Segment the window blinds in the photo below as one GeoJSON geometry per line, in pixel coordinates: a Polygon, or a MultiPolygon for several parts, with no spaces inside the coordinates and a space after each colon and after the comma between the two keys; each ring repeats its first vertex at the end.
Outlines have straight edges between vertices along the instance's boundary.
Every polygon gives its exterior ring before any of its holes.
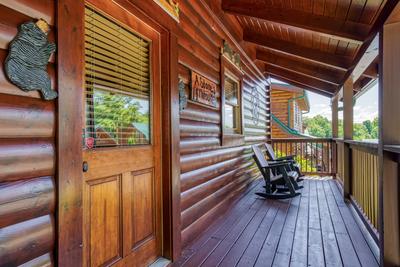
{"type": "Polygon", "coordinates": [[[150,75],[150,42],[130,31],[103,15],[89,7],[85,8],[85,78],[86,100],[86,138],[94,138],[94,146],[108,146],[141,144],[149,142],[149,111],[151,90],[150,75]]]}
{"type": "Polygon", "coordinates": [[[224,86],[225,98],[225,102],[231,105],[236,106],[238,105],[238,82],[237,82],[230,78],[226,77],[225,79],[224,86]]]}

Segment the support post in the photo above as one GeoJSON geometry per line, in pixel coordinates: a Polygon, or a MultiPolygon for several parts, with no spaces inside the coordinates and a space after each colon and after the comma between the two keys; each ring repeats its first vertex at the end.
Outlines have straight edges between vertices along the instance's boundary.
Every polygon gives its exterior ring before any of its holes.
{"type": "MultiPolygon", "coordinates": [[[[343,124],[344,140],[353,140],[353,80],[350,76],[345,82],[343,86],[343,124]]],[[[352,174],[351,153],[350,145],[344,141],[344,159],[343,163],[344,173],[343,181],[344,197],[348,198],[351,192],[351,178],[352,174]]]]}
{"type": "MultiPolygon", "coordinates": [[[[338,133],[338,106],[339,98],[337,93],[331,100],[332,120],[332,138],[338,138],[339,134],[338,133]]],[[[337,168],[338,164],[337,159],[337,143],[333,139],[332,144],[332,174],[333,172],[335,179],[337,175],[337,168]]]]}
{"type": "MultiPolygon", "coordinates": [[[[400,92],[399,88],[400,82],[400,77],[399,73],[400,65],[400,16],[391,19],[384,25],[380,35],[380,58],[381,62],[379,72],[379,113],[380,127],[379,158],[379,186],[380,216],[379,224],[381,240],[381,266],[400,266],[400,192],[399,171],[398,154],[392,153],[385,150],[385,146],[390,145],[400,145],[400,125],[397,117],[400,112],[400,92]]],[[[396,9],[400,10],[399,4],[396,9]]]]}
{"type": "Polygon", "coordinates": [[[334,138],[338,138],[338,101],[339,103],[338,95],[336,95],[331,99],[332,115],[332,137],[334,138]]]}

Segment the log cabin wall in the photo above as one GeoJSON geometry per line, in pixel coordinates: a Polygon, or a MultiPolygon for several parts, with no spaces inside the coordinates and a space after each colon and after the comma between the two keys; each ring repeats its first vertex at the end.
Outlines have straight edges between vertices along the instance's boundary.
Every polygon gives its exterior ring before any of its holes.
{"type": "Polygon", "coordinates": [[[266,80],[256,66],[250,60],[254,51],[251,47],[242,47],[241,56],[244,75],[242,89],[243,99],[242,106],[245,145],[221,145],[221,109],[220,105],[215,109],[206,107],[190,101],[190,72],[192,70],[206,77],[220,86],[221,82],[220,64],[221,50],[224,40],[229,40],[226,29],[238,43],[242,41],[242,30],[236,19],[229,15],[224,15],[220,9],[219,1],[211,1],[207,4],[201,1],[180,1],[180,19],[178,39],[179,47],[179,78],[186,84],[186,93],[189,98],[187,108],[180,113],[181,193],[181,209],[182,243],[183,247],[192,240],[214,220],[227,206],[238,193],[243,190],[255,179],[260,175],[257,168],[253,163],[250,145],[267,141],[267,136],[269,132],[269,92],[266,80]],[[252,114],[252,93],[253,87],[257,88],[259,103],[259,118],[256,124],[252,114]],[[216,21],[222,22],[223,26],[216,21]]]}
{"type": "MultiPolygon", "coordinates": [[[[280,90],[271,90],[271,111],[274,116],[282,122],[288,126],[288,100],[296,97],[301,94],[294,94],[296,93],[280,90]]],[[[294,136],[284,131],[276,122],[272,122],[271,127],[272,138],[290,138],[294,137],[294,136]]],[[[292,101],[290,104],[291,106],[290,127],[294,126],[294,105],[292,101]]]]}
{"type": "MultiPolygon", "coordinates": [[[[56,127],[55,114],[55,101],[43,101],[37,91],[26,93],[14,86],[6,79],[4,69],[4,61],[8,53],[8,45],[17,33],[17,27],[22,23],[40,18],[44,19],[52,26],[49,36],[50,42],[55,42],[55,18],[55,2],[51,0],[35,0],[25,1],[19,0],[17,1],[2,1],[0,5],[0,66],[1,70],[0,75],[0,266],[15,266],[26,263],[30,266],[47,266],[53,263],[53,250],[55,246],[55,204],[56,200],[55,191],[55,152],[55,131],[56,127]]],[[[52,82],[52,88],[55,88],[55,57],[52,55],[48,69],[52,82]]]]}

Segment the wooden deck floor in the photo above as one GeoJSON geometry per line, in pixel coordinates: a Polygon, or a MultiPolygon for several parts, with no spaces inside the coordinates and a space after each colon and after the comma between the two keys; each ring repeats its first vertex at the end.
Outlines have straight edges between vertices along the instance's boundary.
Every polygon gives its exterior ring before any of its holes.
{"type": "Polygon", "coordinates": [[[303,182],[304,188],[301,196],[288,200],[265,200],[256,196],[254,192],[262,190],[263,183],[259,182],[239,199],[212,225],[197,239],[184,249],[182,258],[173,265],[178,266],[272,266],[378,266],[378,263],[349,207],[343,200],[336,182],[328,177],[319,179],[308,179],[303,182]]]}

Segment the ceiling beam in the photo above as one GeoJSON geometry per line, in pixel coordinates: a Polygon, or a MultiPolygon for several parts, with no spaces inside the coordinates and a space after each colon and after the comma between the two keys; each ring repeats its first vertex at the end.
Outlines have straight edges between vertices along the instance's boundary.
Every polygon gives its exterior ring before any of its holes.
{"type": "Polygon", "coordinates": [[[333,84],[338,85],[340,84],[346,72],[335,69],[323,67],[319,64],[309,62],[303,63],[284,55],[280,55],[272,53],[268,51],[257,49],[256,54],[256,59],[262,61],[266,64],[271,66],[275,66],[300,73],[310,76],[314,77],[319,80],[333,84]]]}
{"type": "Polygon", "coordinates": [[[352,73],[353,79],[354,81],[359,79],[371,64],[378,58],[379,50],[379,34],[377,34],[370,44],[367,49],[363,55],[360,59],[358,63],[355,67],[352,73]]]}
{"type": "Polygon", "coordinates": [[[353,86],[353,90],[357,92],[363,91],[361,90],[370,83],[371,83],[373,79],[372,79],[368,77],[363,77],[363,76],[358,79],[358,80],[354,82],[353,86]]]}
{"type": "Polygon", "coordinates": [[[319,80],[312,77],[313,76],[308,76],[294,72],[284,69],[279,68],[274,66],[267,66],[269,65],[265,66],[265,72],[271,75],[274,75],[289,80],[298,84],[301,84],[303,87],[312,88],[316,90],[324,92],[328,94],[333,95],[339,88],[338,86],[328,83],[319,80]]]}
{"type": "Polygon", "coordinates": [[[296,81],[291,80],[284,77],[281,77],[277,75],[269,73],[267,73],[269,76],[273,78],[289,84],[303,89],[308,91],[313,92],[327,97],[331,97],[334,95],[328,92],[313,88],[309,87],[308,86],[303,84],[296,81]]]}
{"type": "Polygon", "coordinates": [[[372,78],[374,79],[378,77],[379,64],[378,61],[379,57],[377,57],[367,68],[363,73],[362,76],[372,78]]]}
{"type": "Polygon", "coordinates": [[[349,21],[350,20],[345,21],[332,18],[325,16],[308,13],[298,10],[278,7],[265,4],[260,1],[248,0],[222,0],[222,8],[225,12],[236,15],[252,17],[281,24],[309,30],[318,33],[334,38],[360,44],[365,41],[368,36],[370,31],[370,25],[349,21]]]}
{"type": "Polygon", "coordinates": [[[243,33],[243,37],[244,41],[250,42],[264,47],[264,48],[285,54],[287,55],[305,59],[311,61],[342,70],[347,70],[352,67],[352,58],[344,56],[326,53],[316,49],[299,46],[294,43],[282,40],[272,38],[248,29],[244,29],[243,33]]]}

